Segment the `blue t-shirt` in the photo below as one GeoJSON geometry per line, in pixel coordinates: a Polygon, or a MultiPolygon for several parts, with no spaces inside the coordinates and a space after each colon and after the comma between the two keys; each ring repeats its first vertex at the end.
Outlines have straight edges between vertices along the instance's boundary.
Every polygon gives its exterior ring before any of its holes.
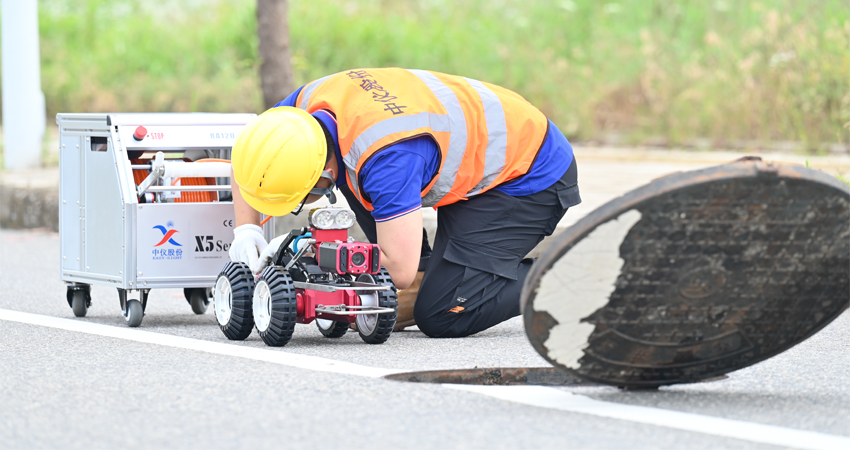
{"type": "MultiPolygon", "coordinates": [[[[439,168],[440,153],[435,141],[426,135],[395,144],[383,150],[372,158],[361,170],[360,175],[363,193],[371,202],[374,208],[372,215],[377,222],[390,220],[421,209],[421,192],[429,183],[439,168]]],[[[542,191],[560,179],[569,167],[573,159],[572,147],[566,138],[550,120],[548,133],[531,169],[527,174],[492,188],[512,196],[526,196],[542,191]]],[[[338,187],[346,183],[346,174],[339,148],[336,118],[324,110],[311,114],[325,125],[334,140],[339,170],[338,187]]],[[[295,106],[295,101],[303,86],[274,106],[295,106]]]]}

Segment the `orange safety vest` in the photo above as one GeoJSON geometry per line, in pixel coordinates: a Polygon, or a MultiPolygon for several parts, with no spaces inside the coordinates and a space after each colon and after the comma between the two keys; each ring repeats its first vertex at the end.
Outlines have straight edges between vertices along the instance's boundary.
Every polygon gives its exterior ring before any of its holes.
{"type": "Polygon", "coordinates": [[[347,172],[349,187],[368,210],[373,210],[370,200],[363,195],[359,174],[362,168],[372,156],[391,145],[420,136],[431,136],[439,147],[441,158],[438,171],[422,191],[422,205],[437,207],[453,203],[478,194],[529,172],[548,131],[548,120],[541,112],[519,95],[502,87],[462,77],[428,71],[393,68],[359,69],[327,76],[304,86],[296,100],[296,106],[311,113],[325,108],[337,116],[339,149],[347,172]]]}

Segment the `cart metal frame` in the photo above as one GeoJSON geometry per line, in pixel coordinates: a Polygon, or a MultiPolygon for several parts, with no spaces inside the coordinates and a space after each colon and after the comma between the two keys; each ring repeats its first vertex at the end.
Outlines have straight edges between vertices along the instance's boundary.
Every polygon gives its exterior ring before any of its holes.
{"type": "MultiPolygon", "coordinates": [[[[220,270],[229,260],[228,249],[233,237],[234,215],[232,201],[201,203],[177,203],[172,201],[180,192],[206,190],[219,192],[226,198],[230,191],[229,178],[216,171],[216,186],[172,186],[169,179],[159,179],[140,196],[133,175],[133,170],[147,168],[150,172],[150,165],[133,165],[130,160],[143,152],[182,157],[190,154],[229,160],[232,146],[238,133],[255,114],[172,113],[154,114],[57,114],[60,138],[60,278],[68,285],[67,300],[77,316],[83,316],[90,303],[90,285],[109,286],[118,289],[122,313],[130,326],[140,325],[149,290],[163,288],[184,288],[189,301],[189,289],[206,289],[208,297],[220,270]],[[146,133],[141,140],[133,135],[141,126],[146,133]],[[139,291],[139,300],[128,299],[128,294],[139,291]]],[[[263,228],[267,241],[273,237],[274,220],[269,220],[263,228]]],[[[203,164],[179,161],[195,173],[204,171],[203,164]]]]}

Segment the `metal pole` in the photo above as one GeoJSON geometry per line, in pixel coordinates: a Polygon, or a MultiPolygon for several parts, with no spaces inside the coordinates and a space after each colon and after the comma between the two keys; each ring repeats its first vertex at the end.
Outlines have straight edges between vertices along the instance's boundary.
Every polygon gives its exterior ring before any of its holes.
{"type": "Polygon", "coordinates": [[[4,144],[3,157],[4,165],[7,170],[21,169],[39,166],[41,161],[42,141],[45,128],[45,101],[41,90],[38,23],[38,7],[37,0],[2,0],[2,19],[0,35],[2,42],[2,103],[4,144]]]}

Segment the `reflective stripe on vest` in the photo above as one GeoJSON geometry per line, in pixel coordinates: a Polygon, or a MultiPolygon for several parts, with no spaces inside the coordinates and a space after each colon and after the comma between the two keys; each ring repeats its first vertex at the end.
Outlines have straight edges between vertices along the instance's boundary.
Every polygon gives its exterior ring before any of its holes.
{"type": "Polygon", "coordinates": [[[505,121],[505,114],[502,108],[502,103],[494,93],[479,81],[465,78],[468,83],[477,91],[481,98],[484,109],[485,120],[488,132],[488,140],[485,159],[484,177],[481,182],[477,184],[473,190],[469,192],[468,196],[476,195],[491,184],[504,169],[507,145],[507,129],[505,121]]]}
{"type": "Polygon", "coordinates": [[[422,199],[422,205],[427,206],[432,206],[437,204],[450,192],[464,157],[467,146],[467,127],[465,115],[454,92],[434,75],[426,71],[420,70],[411,70],[409,71],[421,79],[432,91],[448,113],[450,133],[449,146],[439,177],[435,183],[422,199]]]}
{"type": "MultiPolygon", "coordinates": [[[[389,69],[365,69],[327,76],[305,86],[296,104],[311,113],[318,109],[330,109],[335,115],[348,117],[349,121],[339,121],[341,128],[354,123],[349,148],[341,142],[340,148],[352,190],[367,209],[373,209],[360,191],[359,171],[364,163],[379,150],[400,141],[428,133],[436,140],[441,152],[441,164],[437,175],[423,191],[422,205],[436,207],[476,195],[527,172],[544,138],[548,122],[542,114],[518,95],[493,85],[492,89],[480,81],[419,70],[389,69]],[[372,107],[370,117],[376,117],[372,96],[360,98],[352,74],[356,72],[375,73],[377,82],[388,79],[416,84],[408,74],[415,75],[433,94],[432,104],[409,104],[410,99],[398,100],[409,109],[402,114],[374,120],[360,120],[356,111],[372,107]],[[511,101],[513,128],[508,125],[503,100],[511,101]],[[513,129],[513,148],[509,149],[511,130],[513,129]],[[445,113],[433,112],[440,104],[445,113]],[[474,140],[468,134],[470,129],[477,133],[474,140]],[[349,102],[333,97],[346,97],[349,102]],[[459,100],[459,95],[463,95],[464,103],[459,100]],[[510,165],[506,166],[509,153],[510,165]],[[326,89],[318,89],[327,83],[326,89]]],[[[405,88],[418,89],[422,87],[404,84],[405,88]]],[[[393,98],[404,93],[393,92],[393,98]]]]}
{"type": "MultiPolygon", "coordinates": [[[[326,80],[337,74],[333,74],[321,78],[312,82],[303,88],[301,95],[302,99],[301,101],[303,105],[307,105],[314,90],[326,80]]],[[[306,109],[307,108],[301,108],[306,109]]]]}

